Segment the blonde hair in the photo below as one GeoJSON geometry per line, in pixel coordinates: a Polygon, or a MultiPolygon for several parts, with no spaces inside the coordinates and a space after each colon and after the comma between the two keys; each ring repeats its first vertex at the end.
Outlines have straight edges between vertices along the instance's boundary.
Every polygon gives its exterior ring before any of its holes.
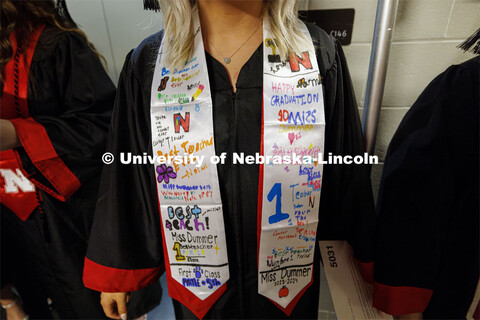
{"type": "MultiPolygon", "coordinates": [[[[181,67],[190,59],[193,54],[194,45],[193,42],[194,34],[192,18],[192,12],[197,4],[197,0],[160,0],[160,7],[163,13],[165,20],[164,37],[171,40],[164,42],[165,46],[164,51],[167,55],[166,61],[169,66],[174,67],[181,67]]],[[[263,16],[269,16],[271,31],[275,40],[278,52],[283,59],[294,53],[300,54],[300,47],[310,46],[311,42],[301,30],[301,22],[298,18],[297,0],[263,0],[264,4],[263,16]]]]}

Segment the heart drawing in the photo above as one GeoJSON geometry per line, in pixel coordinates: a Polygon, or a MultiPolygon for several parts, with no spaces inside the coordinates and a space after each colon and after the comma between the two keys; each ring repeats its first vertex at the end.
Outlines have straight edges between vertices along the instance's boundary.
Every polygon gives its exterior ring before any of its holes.
{"type": "Polygon", "coordinates": [[[288,134],[288,138],[290,142],[290,144],[293,144],[293,142],[295,139],[295,133],[292,132],[288,134]]]}

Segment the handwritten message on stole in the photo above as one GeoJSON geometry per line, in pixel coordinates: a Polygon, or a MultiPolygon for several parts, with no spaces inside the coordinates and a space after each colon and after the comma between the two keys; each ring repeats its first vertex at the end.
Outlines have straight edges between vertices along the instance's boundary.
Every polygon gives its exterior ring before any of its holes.
{"type": "MultiPolygon", "coordinates": [[[[155,168],[162,223],[167,250],[166,258],[171,270],[171,277],[203,301],[229,280],[229,273],[223,215],[216,165],[207,160],[199,167],[187,160],[180,164],[156,164],[155,168]]],[[[154,156],[203,156],[208,159],[215,155],[213,131],[212,104],[209,81],[199,20],[197,13],[194,17],[195,34],[194,45],[194,55],[180,71],[167,68],[164,60],[166,55],[160,53],[153,78],[151,105],[152,140],[154,156]]],[[[162,41],[160,52],[164,49],[162,41]]]]}
{"type": "MultiPolygon", "coordinates": [[[[322,165],[315,162],[310,164],[276,164],[264,165],[263,195],[259,255],[258,291],[284,308],[310,283],[313,275],[313,262],[322,180],[322,165]]],[[[276,51],[275,42],[270,35],[268,21],[264,21],[264,156],[292,156],[310,156],[316,159],[319,152],[323,152],[325,123],[323,96],[321,81],[313,44],[308,50],[303,50],[302,55],[282,61],[276,51]]],[[[310,38],[307,28],[303,24],[303,32],[310,38]]]]}

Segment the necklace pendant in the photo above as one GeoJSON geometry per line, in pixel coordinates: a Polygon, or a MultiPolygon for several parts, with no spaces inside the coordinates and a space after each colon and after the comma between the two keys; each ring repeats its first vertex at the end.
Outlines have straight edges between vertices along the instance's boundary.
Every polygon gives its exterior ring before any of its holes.
{"type": "Polygon", "coordinates": [[[224,57],[223,61],[224,61],[225,64],[229,64],[231,61],[232,60],[228,57],[224,57]]]}

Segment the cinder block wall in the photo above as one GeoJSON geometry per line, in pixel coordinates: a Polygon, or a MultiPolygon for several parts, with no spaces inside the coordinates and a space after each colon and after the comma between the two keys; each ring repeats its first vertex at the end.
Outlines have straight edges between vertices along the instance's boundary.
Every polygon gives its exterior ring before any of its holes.
{"type": "MultiPolygon", "coordinates": [[[[399,5],[389,63],[375,151],[382,163],[375,166],[372,171],[372,181],[374,188],[374,192],[376,196],[383,166],[383,161],[390,141],[404,115],[431,80],[452,64],[457,64],[472,58],[473,54],[463,52],[456,47],[480,27],[480,0],[399,0],[399,5]]],[[[303,5],[311,9],[355,8],[355,19],[351,45],[344,47],[353,81],[361,114],[363,109],[377,2],[376,0],[310,0],[303,5]]]]}
{"type": "Polygon", "coordinates": [[[116,85],[122,68],[125,58],[129,51],[139,45],[141,41],[150,35],[161,30],[164,22],[163,17],[160,13],[143,10],[143,0],[66,0],[69,11],[72,17],[79,26],[84,31],[100,53],[104,56],[107,62],[108,70],[108,74],[116,85]]]}

